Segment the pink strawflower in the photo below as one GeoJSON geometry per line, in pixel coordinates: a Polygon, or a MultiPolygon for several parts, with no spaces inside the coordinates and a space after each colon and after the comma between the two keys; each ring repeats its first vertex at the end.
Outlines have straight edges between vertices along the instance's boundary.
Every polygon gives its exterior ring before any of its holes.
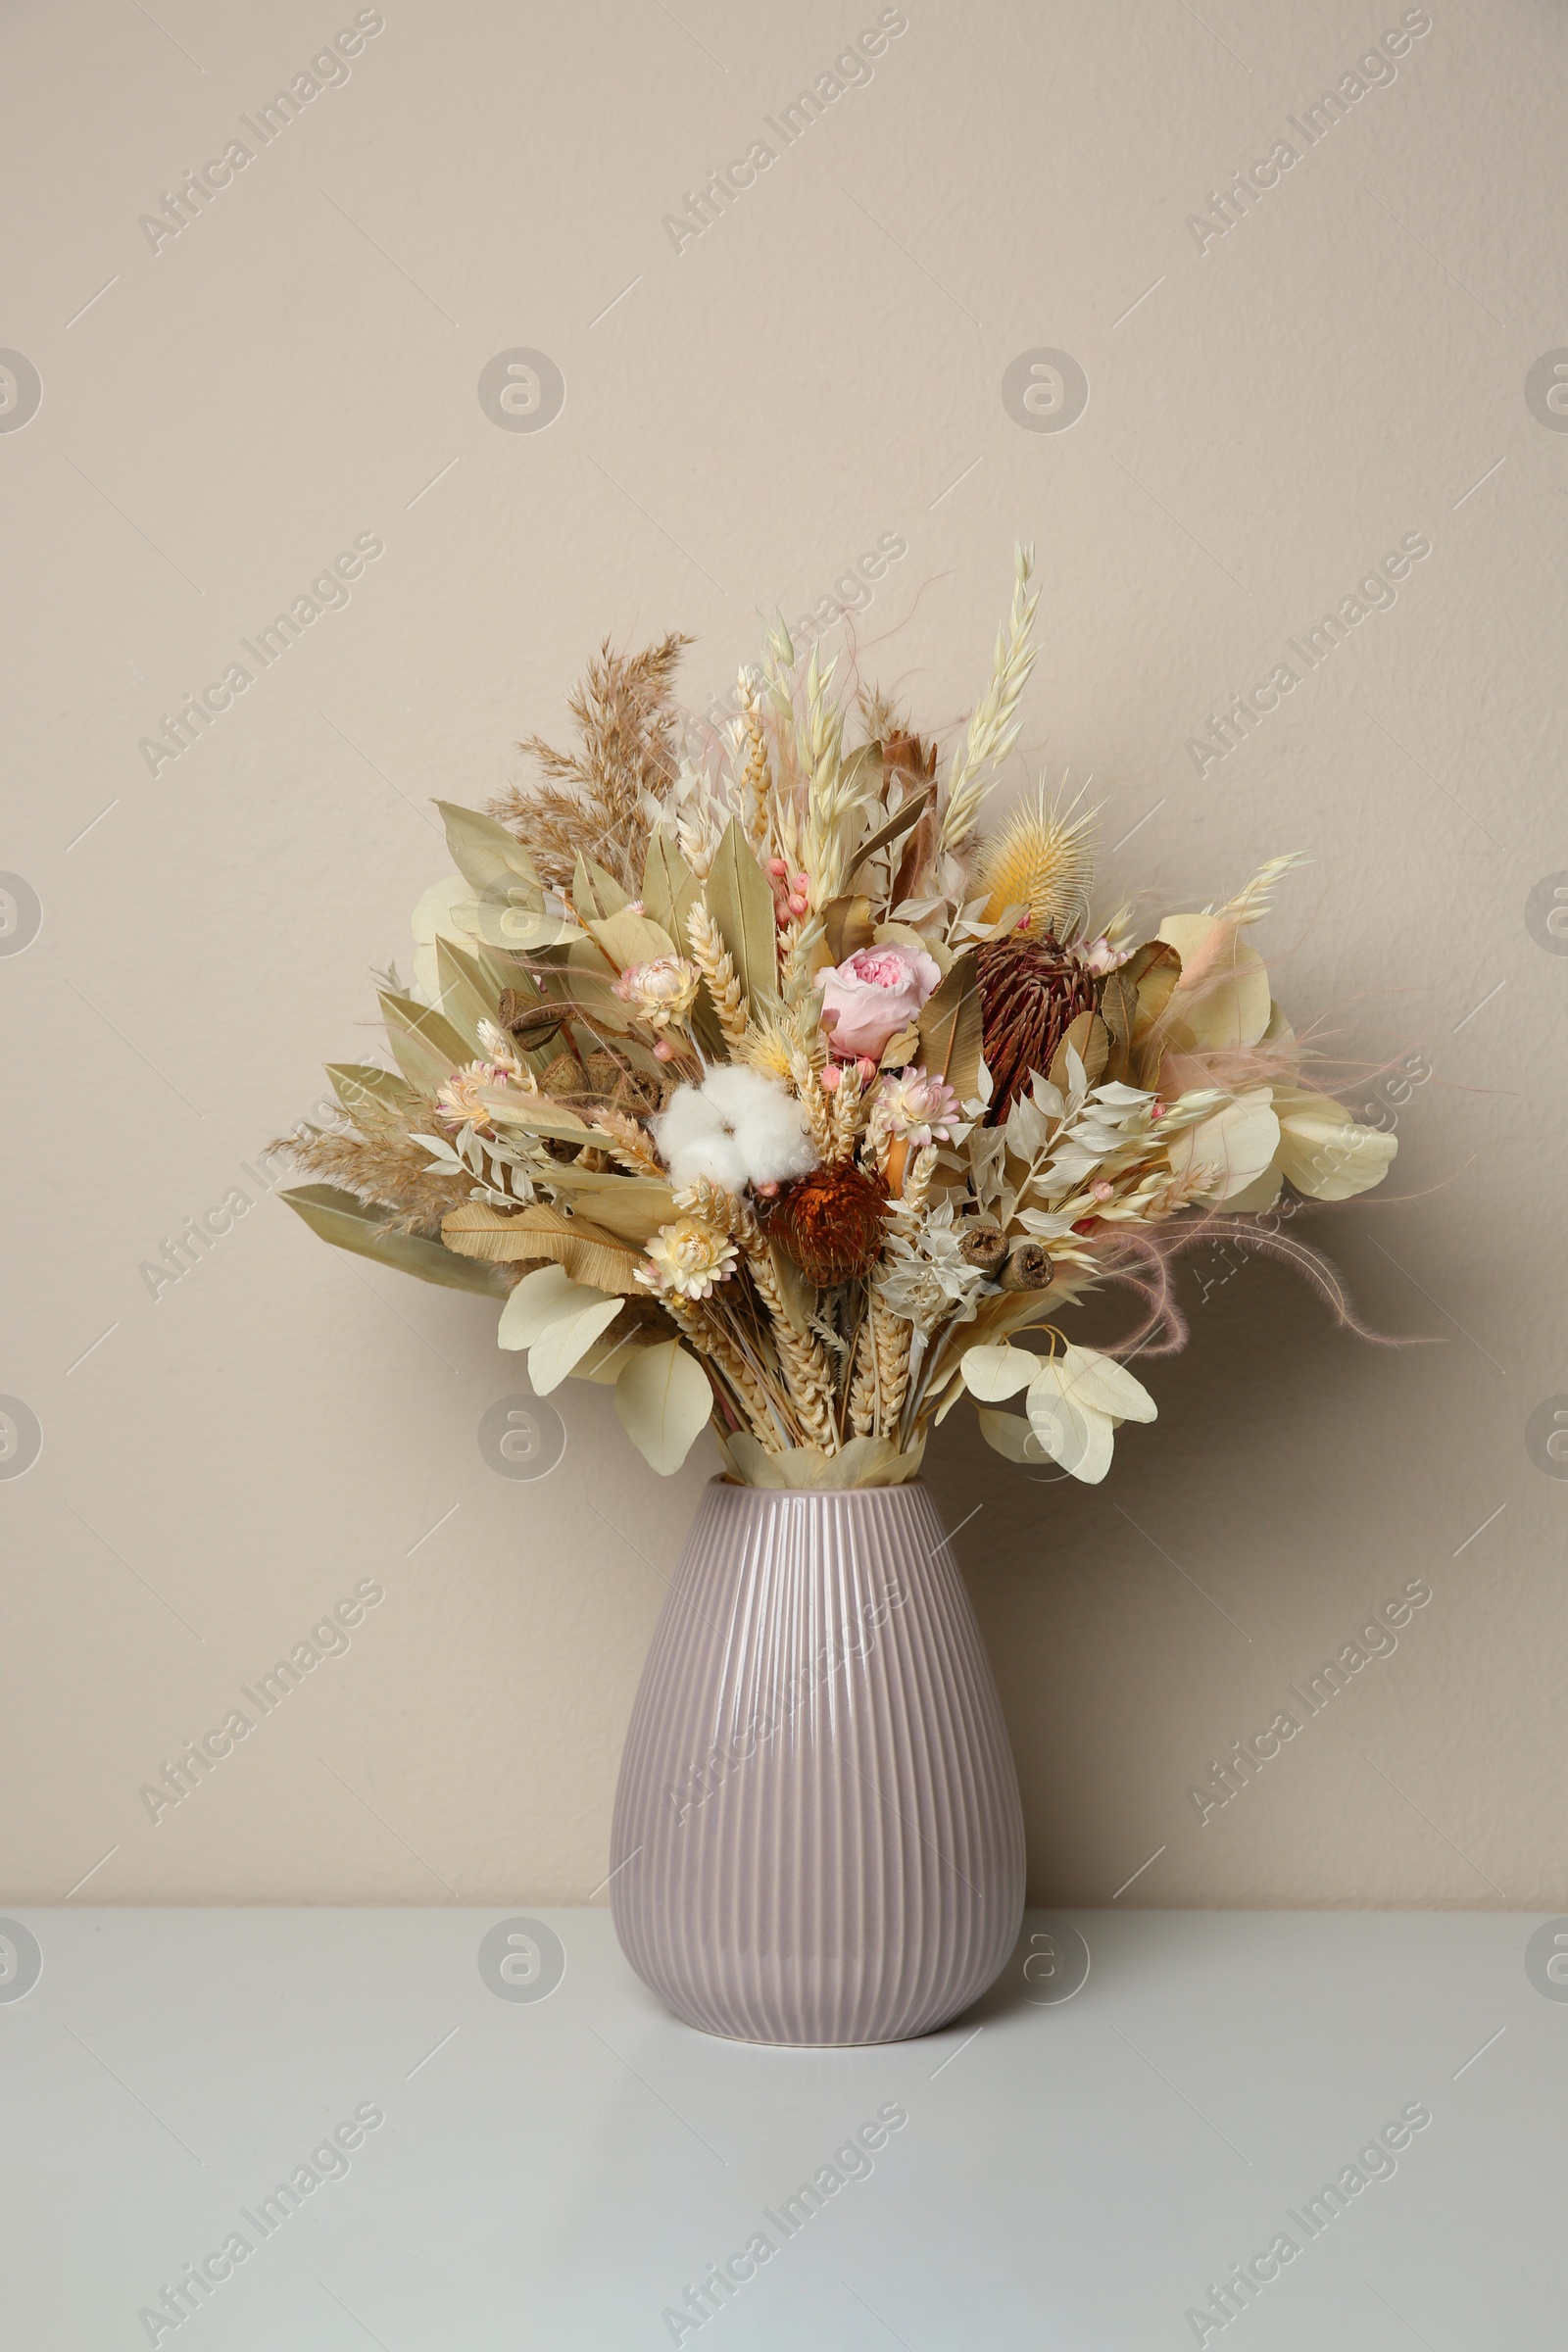
{"type": "Polygon", "coordinates": [[[922,1068],[916,1067],[884,1077],[875,1099],[892,1134],[917,1148],[939,1140],[950,1140],[950,1122],[958,1118],[960,1106],[954,1089],[943,1079],[928,1076],[922,1068]]]}

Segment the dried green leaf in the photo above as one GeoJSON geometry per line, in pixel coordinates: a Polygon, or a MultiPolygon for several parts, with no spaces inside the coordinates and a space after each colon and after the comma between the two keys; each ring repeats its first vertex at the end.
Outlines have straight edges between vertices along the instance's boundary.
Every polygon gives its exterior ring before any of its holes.
{"type": "Polygon", "coordinates": [[[602,920],[619,912],[630,903],[629,895],[602,865],[578,852],[572,886],[572,903],[579,921],[602,920]]]}
{"type": "Polygon", "coordinates": [[[691,907],[701,894],[701,887],[682,856],[675,835],[667,826],[660,825],[651,837],[644,870],[642,896],[646,913],[677,943],[686,941],[686,922],[691,907]]]}
{"type": "Polygon", "coordinates": [[[368,1102],[395,1112],[405,1112],[418,1098],[403,1077],[375,1065],[357,1064],[325,1064],[326,1073],[345,1110],[354,1118],[368,1102]]]}
{"type": "Polygon", "coordinates": [[[972,949],[957,957],[921,1011],[918,1024],[921,1060],[929,1075],[946,1078],[962,1102],[971,1098],[977,1090],[981,1051],[981,1005],[975,954],[972,949]]]}
{"type": "Polygon", "coordinates": [[[936,788],[933,784],[906,799],[892,819],[856,852],[856,864],[863,863],[902,837],[933,804],[936,788]]]}
{"type": "Polygon", "coordinates": [[[449,849],[459,871],[480,897],[506,899],[518,886],[535,897],[538,906],[543,906],[543,885],[527,850],[508,829],[489,816],[438,800],[436,805],[445,824],[449,849]]]}
{"type": "Polygon", "coordinates": [[[774,896],[737,819],[730,819],[711,864],[706,890],[707,906],[733,959],[740,985],[755,1009],[777,995],[777,922],[774,896]]]}
{"type": "Polygon", "coordinates": [[[861,894],[845,894],[830,901],[822,911],[825,942],[831,962],[836,966],[858,952],[873,943],[876,928],[869,898],[861,894]]]}
{"type": "Polygon", "coordinates": [[[455,1254],[440,1244],[417,1236],[386,1232],[385,1226],[391,1211],[368,1205],[354,1196],[326,1184],[284,1190],[279,1196],[321,1240],[428,1282],[463,1291],[496,1295],[504,1286],[490,1266],[455,1254]]]}
{"type": "Polygon", "coordinates": [[[471,1051],[460,1032],[437,1011],[399,995],[383,992],[379,998],[391,1049],[407,1081],[419,1093],[432,1094],[472,1057],[471,1051]]]}

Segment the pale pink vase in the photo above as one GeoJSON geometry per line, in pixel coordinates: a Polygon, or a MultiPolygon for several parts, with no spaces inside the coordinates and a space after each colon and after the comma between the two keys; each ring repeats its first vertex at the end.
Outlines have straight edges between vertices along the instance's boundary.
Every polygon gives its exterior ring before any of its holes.
{"type": "Polygon", "coordinates": [[[755,2042],[827,2046],[887,2042],[928,2033],[959,2013],[993,1982],[1012,1950],[1022,1918],[1026,1859],[1016,1777],[990,1665],[944,1530],[923,1484],[833,1494],[761,1491],[715,1480],[708,1487],[651,1645],[626,1739],[613,1818],[612,1898],[615,1929],[630,1965],[684,2022],[710,2034],[755,2042]]]}

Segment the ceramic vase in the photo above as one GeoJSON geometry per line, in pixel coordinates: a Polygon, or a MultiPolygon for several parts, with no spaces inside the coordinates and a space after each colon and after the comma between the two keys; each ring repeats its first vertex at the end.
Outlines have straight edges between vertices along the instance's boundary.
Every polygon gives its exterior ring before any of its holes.
{"type": "Polygon", "coordinates": [[[1017,1939],[1024,1897],[1024,1841],[1016,1777],[989,1661],[943,1526],[922,1483],[834,1493],[764,1491],[717,1479],[708,1487],[653,1640],[629,1726],[613,1816],[611,1893],[617,1936],[636,1973],[691,2027],[735,2040],[802,2046],[876,2044],[927,2034],[963,2011],[998,1976],[1017,1939]]]}

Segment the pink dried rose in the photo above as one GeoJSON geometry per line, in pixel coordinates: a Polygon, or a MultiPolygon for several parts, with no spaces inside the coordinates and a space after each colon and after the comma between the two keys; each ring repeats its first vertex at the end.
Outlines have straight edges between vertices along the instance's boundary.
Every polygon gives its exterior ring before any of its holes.
{"type": "Polygon", "coordinates": [[[946,1080],[928,1075],[923,1068],[916,1067],[884,1077],[876,1098],[892,1135],[919,1148],[938,1140],[950,1140],[950,1123],[960,1118],[959,1100],[946,1080]]]}
{"type": "Polygon", "coordinates": [[[823,987],[822,1021],[833,1054],[842,1061],[865,1055],[877,1059],[892,1037],[909,1025],[941,981],[941,968],[929,954],[900,942],[860,949],[827,974],[823,987]]]}

